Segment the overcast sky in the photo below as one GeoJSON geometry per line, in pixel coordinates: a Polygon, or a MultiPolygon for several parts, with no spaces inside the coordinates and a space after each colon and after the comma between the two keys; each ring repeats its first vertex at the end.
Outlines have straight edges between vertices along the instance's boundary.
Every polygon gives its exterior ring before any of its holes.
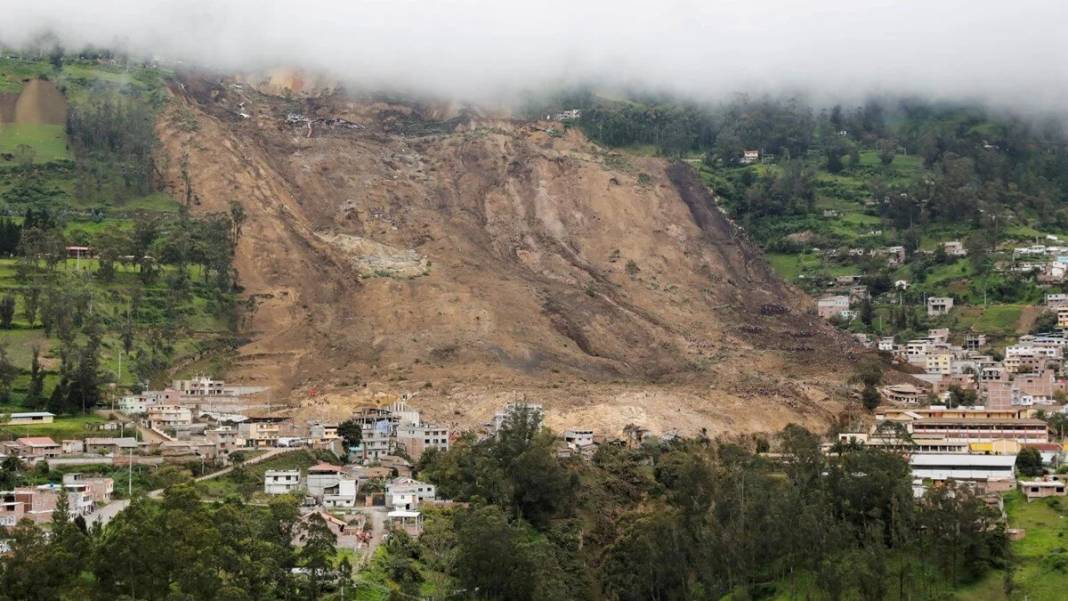
{"type": "Polygon", "coordinates": [[[636,84],[714,98],[730,93],[799,90],[818,96],[855,96],[876,92],[932,94],[941,97],[981,97],[1016,106],[1043,106],[1060,110],[1068,91],[1068,0],[543,0],[539,1],[479,0],[0,0],[0,42],[18,45],[47,29],[57,33],[69,48],[89,43],[227,69],[245,69],[287,65],[325,69],[346,80],[363,84],[414,87],[423,91],[475,99],[591,79],[615,85],[636,84]]]}

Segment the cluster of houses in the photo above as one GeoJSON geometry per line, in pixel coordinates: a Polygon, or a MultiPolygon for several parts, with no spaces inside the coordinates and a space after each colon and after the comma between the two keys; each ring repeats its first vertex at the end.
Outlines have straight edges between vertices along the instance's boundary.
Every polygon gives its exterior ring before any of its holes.
{"type": "Polygon", "coordinates": [[[59,495],[66,494],[69,510],[72,517],[87,516],[111,501],[114,484],[112,478],[87,476],[79,473],[65,473],[60,483],[21,487],[6,491],[0,490],[0,532],[12,528],[23,519],[29,519],[36,523],[50,523],[58,503],[59,495]]]}
{"type": "MultiPolygon", "coordinates": [[[[981,334],[968,334],[962,339],[963,344],[951,344],[948,328],[930,329],[927,336],[899,343],[892,337],[881,338],[874,343],[880,351],[891,354],[897,362],[906,363],[923,372],[914,376],[920,385],[902,384],[884,387],[881,391],[885,400],[905,404],[917,404],[933,397],[950,401],[950,389],[957,388],[973,395],[975,400],[991,409],[1053,405],[1068,391],[1068,380],[1062,377],[1068,337],[1062,331],[1022,336],[1013,344],[1005,348],[1003,358],[998,359],[986,351],[986,337],[981,334]]],[[[1068,306],[1063,310],[1068,320],[1068,306]]]]}
{"type": "MultiPolygon", "coordinates": [[[[1012,249],[1012,260],[1008,270],[1018,273],[1033,273],[1040,283],[1050,284],[1063,283],[1068,279],[1068,246],[1036,244],[1030,246],[1016,247],[1012,249]]],[[[1047,241],[1057,242],[1056,236],[1048,236],[1047,241]]]]}

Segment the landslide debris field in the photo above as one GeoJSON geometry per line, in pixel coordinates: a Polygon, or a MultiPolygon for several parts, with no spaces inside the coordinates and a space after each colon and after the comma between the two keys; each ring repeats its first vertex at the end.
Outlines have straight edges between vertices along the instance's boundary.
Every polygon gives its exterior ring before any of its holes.
{"type": "Polygon", "coordinates": [[[821,426],[840,409],[840,387],[851,372],[852,342],[807,313],[812,301],[782,282],[744,236],[716,209],[706,189],[686,165],[608,152],[561,124],[514,121],[447,106],[413,105],[333,93],[282,97],[254,81],[186,77],[171,84],[173,99],[159,122],[166,181],[174,198],[187,199],[194,213],[227,212],[234,200],[247,212],[235,263],[247,300],[243,326],[246,339],[229,377],[267,386],[308,414],[343,415],[357,404],[390,400],[406,392],[430,418],[465,426],[487,420],[498,405],[518,397],[545,404],[551,426],[587,425],[613,432],[634,421],[658,429],[733,431],[773,430],[791,421],[821,426]]]}

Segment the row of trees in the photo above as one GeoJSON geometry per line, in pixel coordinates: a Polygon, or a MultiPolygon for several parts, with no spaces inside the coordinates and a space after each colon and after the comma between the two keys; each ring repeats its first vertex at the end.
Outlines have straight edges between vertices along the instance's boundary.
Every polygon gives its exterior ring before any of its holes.
{"type": "Polygon", "coordinates": [[[74,107],[69,110],[66,129],[75,160],[75,196],[84,200],[97,200],[118,201],[151,193],[156,190],[155,169],[153,152],[157,142],[154,128],[155,114],[147,103],[115,96],[100,96],[91,103],[74,107]]]}

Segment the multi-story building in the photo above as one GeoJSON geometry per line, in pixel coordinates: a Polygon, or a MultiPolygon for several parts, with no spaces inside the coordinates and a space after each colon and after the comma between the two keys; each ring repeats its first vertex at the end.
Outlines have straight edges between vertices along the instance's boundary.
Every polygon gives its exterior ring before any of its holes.
{"type": "Polygon", "coordinates": [[[397,444],[404,449],[408,457],[414,461],[418,460],[427,448],[436,448],[442,451],[447,451],[449,447],[449,430],[446,426],[422,423],[420,424],[403,424],[398,427],[396,435],[397,444]]]}
{"type": "Polygon", "coordinates": [[[422,482],[409,478],[396,478],[387,485],[386,498],[386,505],[395,509],[410,510],[416,509],[423,501],[436,499],[436,487],[431,484],[422,482]]]}
{"type": "Polygon", "coordinates": [[[840,316],[844,312],[849,310],[850,302],[849,296],[843,295],[830,295],[819,298],[817,302],[817,312],[819,317],[825,319],[829,319],[840,316]]]}
{"type": "Polygon", "coordinates": [[[286,494],[294,492],[300,489],[302,485],[301,478],[301,474],[299,470],[266,470],[264,477],[264,492],[268,494],[286,494]]]}
{"type": "Polygon", "coordinates": [[[238,436],[243,439],[247,447],[258,448],[274,447],[278,445],[278,441],[282,434],[282,428],[289,418],[272,416],[264,416],[260,417],[251,417],[238,424],[238,436]]]}
{"type": "Polygon", "coordinates": [[[175,380],[172,385],[172,388],[178,391],[183,395],[188,396],[200,397],[209,396],[221,396],[225,394],[225,382],[221,380],[215,380],[202,375],[198,375],[191,379],[187,380],[175,380]]]}
{"type": "Polygon", "coordinates": [[[936,316],[948,314],[952,309],[954,305],[954,299],[951,297],[932,297],[927,298],[927,312],[928,316],[936,316]]]}
{"type": "Polygon", "coordinates": [[[951,375],[953,366],[953,354],[946,350],[940,350],[927,353],[925,367],[927,374],[938,375],[951,375]]]}
{"type": "Polygon", "coordinates": [[[189,425],[193,422],[191,410],[187,407],[175,404],[158,404],[148,408],[148,419],[150,427],[158,429],[166,429],[189,425]]]}

